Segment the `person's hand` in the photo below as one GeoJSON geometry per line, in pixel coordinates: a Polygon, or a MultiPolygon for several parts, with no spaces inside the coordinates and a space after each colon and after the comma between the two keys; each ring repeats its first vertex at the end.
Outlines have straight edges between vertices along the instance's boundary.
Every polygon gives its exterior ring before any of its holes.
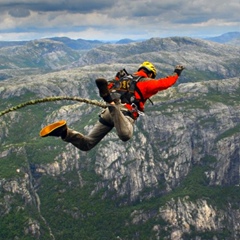
{"type": "Polygon", "coordinates": [[[181,73],[185,68],[185,67],[181,65],[177,65],[175,68],[174,73],[176,73],[179,77],[181,74],[181,73]]]}

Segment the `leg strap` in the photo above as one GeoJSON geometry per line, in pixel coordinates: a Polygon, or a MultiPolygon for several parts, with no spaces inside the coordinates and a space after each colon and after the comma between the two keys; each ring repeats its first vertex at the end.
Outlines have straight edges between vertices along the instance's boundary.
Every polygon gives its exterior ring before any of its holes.
{"type": "Polygon", "coordinates": [[[100,116],[99,117],[99,122],[106,126],[111,127],[111,128],[114,127],[114,124],[112,124],[108,122],[103,118],[100,116]]]}

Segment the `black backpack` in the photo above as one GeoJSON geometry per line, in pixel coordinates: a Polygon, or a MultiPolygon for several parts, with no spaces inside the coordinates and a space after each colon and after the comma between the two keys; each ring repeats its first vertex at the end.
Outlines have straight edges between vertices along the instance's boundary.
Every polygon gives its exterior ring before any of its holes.
{"type": "MultiPolygon", "coordinates": [[[[139,106],[139,102],[143,102],[143,103],[148,99],[144,99],[144,98],[141,92],[137,86],[137,82],[143,77],[130,74],[124,69],[119,71],[116,75],[116,76],[118,80],[115,79],[109,82],[113,84],[113,85],[111,89],[110,90],[111,97],[114,99],[120,99],[122,103],[135,104],[138,108],[139,106]],[[135,91],[139,94],[140,98],[141,99],[135,99],[134,91],[135,93],[135,91]]],[[[149,100],[152,102],[150,99],[149,100]]]]}

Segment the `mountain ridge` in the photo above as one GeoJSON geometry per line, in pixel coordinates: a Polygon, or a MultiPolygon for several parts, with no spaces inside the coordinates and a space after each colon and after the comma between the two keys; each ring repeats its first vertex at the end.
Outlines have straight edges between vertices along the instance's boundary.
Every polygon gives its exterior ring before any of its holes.
{"type": "MultiPolygon", "coordinates": [[[[156,67],[161,70],[158,75],[164,75],[177,64],[182,64],[186,66],[188,70],[183,80],[185,83],[190,77],[192,82],[207,79],[212,79],[217,78],[222,79],[236,76],[240,72],[238,67],[240,47],[215,43],[208,41],[189,38],[173,37],[171,38],[153,38],[145,41],[126,44],[105,44],[86,51],[76,51],[66,46],[65,44],[51,40],[38,40],[30,42],[23,46],[19,46],[4,48],[0,49],[0,54],[1,58],[0,65],[0,76],[3,81],[15,75],[23,74],[26,71],[36,73],[37,71],[42,72],[57,71],[63,69],[70,69],[82,66],[86,66],[95,65],[100,63],[111,64],[120,64],[127,65],[138,64],[147,60],[153,62],[156,67]]],[[[130,70],[135,71],[132,67],[130,70]]]]}
{"type": "MultiPolygon", "coordinates": [[[[41,38],[43,39],[41,40],[47,39],[64,43],[67,46],[73,49],[78,50],[84,50],[94,48],[101,45],[108,44],[128,44],[132,42],[139,42],[149,40],[147,39],[136,40],[130,39],[121,39],[114,41],[104,41],[96,40],[80,39],[82,38],[76,39],[72,39],[68,37],[52,37],[50,38],[41,38]]],[[[214,42],[225,43],[230,43],[234,41],[239,38],[240,32],[228,32],[222,34],[218,36],[202,38],[198,38],[198,39],[209,40],[214,42]]],[[[23,41],[0,41],[0,48],[4,47],[20,45],[24,45],[29,42],[34,40],[28,40],[23,41]]],[[[42,39],[34,39],[36,40],[40,40],[42,39]]]]}
{"type": "Polygon", "coordinates": [[[240,36],[240,32],[227,32],[229,33],[225,33],[219,36],[207,38],[204,39],[220,43],[231,43],[236,40],[239,40],[240,36]]]}

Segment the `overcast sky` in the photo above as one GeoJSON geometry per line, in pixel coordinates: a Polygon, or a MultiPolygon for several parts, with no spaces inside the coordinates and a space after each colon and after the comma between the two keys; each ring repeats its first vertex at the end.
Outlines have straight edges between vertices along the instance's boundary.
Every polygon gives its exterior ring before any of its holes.
{"type": "Polygon", "coordinates": [[[218,36],[224,33],[236,31],[240,32],[240,0],[134,0],[0,0],[0,41],[8,40],[30,40],[58,36],[60,37],[65,36],[73,39],[106,40],[117,40],[125,38],[136,39],[148,39],[152,37],[185,36],[200,38],[205,37],[218,36]]]}

